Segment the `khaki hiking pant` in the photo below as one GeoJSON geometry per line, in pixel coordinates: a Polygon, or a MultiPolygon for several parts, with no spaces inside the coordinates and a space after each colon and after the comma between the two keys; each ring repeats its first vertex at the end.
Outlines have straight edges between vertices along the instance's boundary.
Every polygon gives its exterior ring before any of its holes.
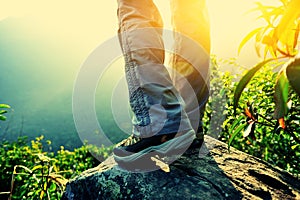
{"type": "Polygon", "coordinates": [[[159,12],[152,0],[118,0],[119,38],[125,61],[125,67],[126,79],[128,84],[130,105],[134,114],[133,119],[133,133],[138,136],[143,137],[149,137],[155,135],[180,132],[193,129],[196,133],[201,125],[201,119],[209,94],[209,67],[210,45],[210,31],[209,22],[205,0],[171,0],[172,22],[173,27],[174,45],[170,63],[172,70],[168,71],[164,65],[165,55],[164,42],[162,38],[163,30],[163,23],[159,12]]]}

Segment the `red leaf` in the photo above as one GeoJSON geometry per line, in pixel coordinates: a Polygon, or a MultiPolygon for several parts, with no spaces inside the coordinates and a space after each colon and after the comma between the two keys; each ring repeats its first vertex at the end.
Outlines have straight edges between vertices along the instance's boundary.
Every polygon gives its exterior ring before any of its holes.
{"type": "Polygon", "coordinates": [[[284,129],[286,128],[285,122],[284,118],[280,118],[278,121],[281,128],[284,129]]]}
{"type": "Polygon", "coordinates": [[[256,121],[256,119],[253,115],[249,108],[245,108],[245,115],[250,119],[254,121],[256,121]]]}

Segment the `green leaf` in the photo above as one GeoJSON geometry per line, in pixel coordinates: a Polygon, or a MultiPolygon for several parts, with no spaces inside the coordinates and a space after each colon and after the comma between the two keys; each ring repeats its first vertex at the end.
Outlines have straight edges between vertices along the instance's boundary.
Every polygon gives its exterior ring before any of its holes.
{"type": "Polygon", "coordinates": [[[20,194],[20,198],[21,196],[20,200],[22,198],[25,196],[26,192],[29,192],[27,190],[23,190],[20,194]]]}
{"type": "Polygon", "coordinates": [[[5,104],[0,104],[0,108],[11,108],[9,105],[5,104]]]}
{"type": "Polygon", "coordinates": [[[239,115],[239,118],[235,120],[231,126],[230,125],[229,133],[232,133],[233,131],[236,127],[241,121],[241,120],[245,117],[241,115],[240,117],[239,115]]]}
{"type": "Polygon", "coordinates": [[[238,125],[238,129],[237,127],[233,133],[232,133],[228,143],[228,150],[230,150],[231,143],[232,143],[237,134],[239,134],[244,128],[247,124],[248,123],[245,123],[243,124],[239,126],[238,125]]]}
{"type": "Polygon", "coordinates": [[[290,61],[287,65],[286,70],[286,74],[288,78],[290,84],[297,94],[300,96],[300,57],[298,57],[290,61]]]}
{"type": "Polygon", "coordinates": [[[288,109],[287,105],[288,101],[289,83],[287,78],[284,72],[286,71],[282,70],[279,74],[275,85],[275,91],[274,95],[275,101],[275,105],[274,118],[277,119],[283,118],[287,113],[288,109]]]}
{"type": "Polygon", "coordinates": [[[0,114],[4,114],[8,112],[5,110],[0,110],[0,114]]]}
{"type": "Polygon", "coordinates": [[[42,165],[38,165],[32,168],[32,172],[38,169],[40,169],[44,167],[42,165]]]}
{"type": "Polygon", "coordinates": [[[26,195],[29,197],[33,196],[34,192],[32,191],[31,191],[26,195]]]}
{"type": "Polygon", "coordinates": [[[38,153],[35,155],[37,155],[39,159],[43,162],[50,162],[52,159],[47,156],[46,156],[42,153],[38,153]]]}
{"type": "Polygon", "coordinates": [[[55,191],[57,187],[56,184],[52,183],[49,188],[50,193],[51,192],[54,192],[55,191]]]}
{"type": "Polygon", "coordinates": [[[236,112],[236,108],[237,108],[240,97],[242,92],[251,79],[252,79],[256,72],[260,69],[266,64],[271,61],[275,60],[277,58],[270,58],[272,59],[265,60],[259,63],[247,72],[242,78],[239,82],[238,85],[235,90],[234,95],[234,112],[236,112]]]}
{"type": "Polygon", "coordinates": [[[240,54],[241,50],[248,41],[256,34],[264,28],[262,27],[258,28],[253,30],[244,37],[240,44],[238,48],[238,54],[240,54]]]}
{"type": "Polygon", "coordinates": [[[295,144],[297,145],[294,145],[290,148],[293,150],[295,150],[299,145],[300,147],[300,144],[295,144]]]}
{"type": "Polygon", "coordinates": [[[7,118],[5,116],[1,115],[0,114],[0,119],[1,121],[5,121],[7,118]]]}

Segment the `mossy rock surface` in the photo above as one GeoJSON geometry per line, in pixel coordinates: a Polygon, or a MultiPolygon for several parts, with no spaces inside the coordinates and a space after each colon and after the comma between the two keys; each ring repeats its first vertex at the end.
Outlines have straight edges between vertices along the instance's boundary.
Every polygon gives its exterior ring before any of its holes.
{"type": "Polygon", "coordinates": [[[97,167],[85,172],[68,183],[62,199],[67,200],[130,199],[209,199],[213,200],[222,199],[300,199],[300,180],[290,174],[259,159],[239,151],[232,148],[229,153],[225,144],[206,135],[204,145],[200,152],[198,150],[184,154],[179,160],[170,165],[170,173],[160,170],[144,173],[132,173],[119,170],[111,156],[97,167]]]}

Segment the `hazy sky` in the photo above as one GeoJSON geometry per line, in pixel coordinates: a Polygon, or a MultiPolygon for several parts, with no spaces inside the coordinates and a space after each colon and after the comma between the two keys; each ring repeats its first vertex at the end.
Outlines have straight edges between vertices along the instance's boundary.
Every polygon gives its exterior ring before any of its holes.
{"type": "MultiPolygon", "coordinates": [[[[49,42],[55,42],[60,44],[65,48],[70,48],[70,51],[76,54],[84,59],[95,47],[116,34],[117,26],[116,10],[117,6],[116,0],[90,0],[86,1],[72,0],[53,0],[49,1],[43,0],[26,0],[28,1],[14,0],[6,1],[0,0],[1,4],[0,13],[0,20],[14,18],[22,22],[27,37],[41,37],[45,39],[49,42]],[[80,47],[80,51],[75,50],[80,47]]],[[[236,57],[238,45],[244,36],[250,31],[260,25],[259,21],[255,20],[257,13],[246,14],[247,11],[255,6],[254,2],[259,0],[209,0],[208,3],[211,21],[212,33],[212,52],[222,58],[236,57]]],[[[239,61],[243,64],[254,64],[257,60],[254,50],[253,44],[248,44],[240,56],[239,61]]],[[[155,0],[164,18],[166,28],[170,28],[169,15],[169,0],[155,0]]],[[[263,3],[268,4],[273,4],[277,2],[273,0],[264,0],[263,3]]]]}

